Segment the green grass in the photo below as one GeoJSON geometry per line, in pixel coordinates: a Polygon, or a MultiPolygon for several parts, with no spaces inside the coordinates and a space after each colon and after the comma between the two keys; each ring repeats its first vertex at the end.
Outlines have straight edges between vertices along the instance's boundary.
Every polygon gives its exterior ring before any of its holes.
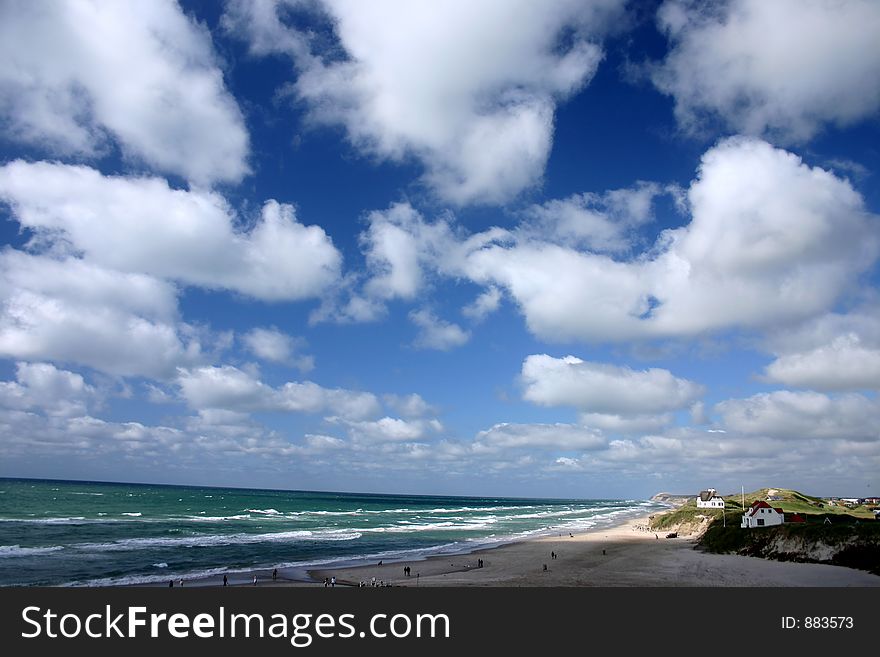
{"type": "Polygon", "coordinates": [[[728,527],[739,529],[743,509],[741,502],[743,496],[746,509],[755,501],[760,500],[766,501],[775,508],[781,508],[785,514],[800,513],[807,518],[818,517],[821,522],[826,515],[833,520],[837,518],[844,519],[848,518],[874,521],[871,509],[865,506],[850,508],[838,505],[830,506],[821,498],[807,495],[794,490],[775,488],[763,488],[743,495],[739,494],[722,495],[726,506],[723,514],[721,510],[697,508],[695,497],[690,498],[685,504],[668,512],[656,514],[651,518],[650,527],[657,532],[678,529],[684,532],[693,531],[699,528],[703,517],[708,517],[713,525],[717,521],[720,526],[726,523],[728,527]],[[768,494],[772,489],[777,500],[767,500],[768,494]]]}
{"type": "Polygon", "coordinates": [[[880,575],[880,522],[843,514],[818,514],[809,516],[806,523],[788,524],[763,528],[743,529],[738,526],[742,514],[736,514],[735,524],[729,521],[726,528],[716,521],[711,524],[701,538],[699,544],[702,548],[714,553],[731,553],[790,561],[815,562],[808,552],[811,547],[821,546],[831,548],[835,553],[829,563],[865,570],[880,575]],[[789,551],[779,551],[781,544],[793,546],[789,551]],[[826,517],[831,524],[824,523],[826,517]]]}
{"type": "Polygon", "coordinates": [[[656,531],[664,531],[681,528],[683,532],[687,529],[696,529],[703,521],[703,517],[707,517],[713,520],[717,519],[721,522],[725,513],[728,517],[731,512],[717,509],[703,509],[697,508],[695,500],[691,499],[685,504],[671,511],[660,514],[656,514],[651,518],[650,527],[656,531]]]}
{"type": "Polygon", "coordinates": [[[763,489],[744,494],[745,508],[757,500],[762,500],[788,514],[799,513],[805,517],[806,523],[789,523],[782,525],[747,530],[740,527],[743,511],[741,494],[724,495],[726,510],[698,509],[693,498],[679,508],[652,517],[651,526],[655,531],[678,531],[684,533],[706,528],[698,542],[701,548],[714,553],[730,553],[788,561],[816,562],[819,554],[831,552],[832,556],[825,562],[864,570],[880,575],[880,521],[874,520],[872,509],[863,505],[853,508],[837,505],[831,506],[823,499],[787,489],[763,489]],[[769,490],[774,490],[775,500],[767,500],[769,490]]]}
{"type": "MultiPolygon", "coordinates": [[[[869,507],[862,505],[852,508],[839,505],[831,506],[827,504],[827,500],[818,497],[810,496],[795,490],[776,488],[763,488],[744,495],[746,509],[755,501],[760,500],[766,501],[775,508],[782,508],[784,513],[819,514],[828,514],[850,516],[867,519],[873,519],[873,513],[869,507]],[[774,496],[781,498],[777,500],[767,500],[770,489],[774,491],[774,496]]],[[[740,493],[722,495],[729,510],[742,510],[740,493]]]]}

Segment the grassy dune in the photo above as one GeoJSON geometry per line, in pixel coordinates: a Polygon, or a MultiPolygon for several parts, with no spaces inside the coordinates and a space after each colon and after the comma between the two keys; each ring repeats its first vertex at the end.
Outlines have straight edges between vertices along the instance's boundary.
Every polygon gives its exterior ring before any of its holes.
{"type": "Polygon", "coordinates": [[[880,574],[880,521],[874,520],[871,508],[864,506],[849,508],[842,506],[830,506],[825,500],[792,490],[766,488],[744,494],[746,509],[756,500],[764,500],[788,514],[801,513],[807,522],[747,530],[740,527],[743,511],[740,494],[724,495],[726,510],[697,509],[695,499],[667,513],[655,515],[651,521],[651,528],[659,532],[674,532],[699,535],[699,547],[711,552],[730,553],[789,561],[828,563],[856,568],[880,574]],[[780,499],[767,500],[770,495],[780,499]]]}

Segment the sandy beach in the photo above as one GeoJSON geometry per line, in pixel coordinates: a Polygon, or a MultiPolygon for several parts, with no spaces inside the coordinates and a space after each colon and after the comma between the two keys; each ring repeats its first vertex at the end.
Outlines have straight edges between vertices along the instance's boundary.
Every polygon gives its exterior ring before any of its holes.
{"type": "Polygon", "coordinates": [[[556,586],[639,587],[668,586],[699,587],[786,587],[817,586],[821,587],[880,586],[880,577],[866,572],[832,565],[781,562],[743,556],[710,554],[694,549],[695,541],[688,537],[669,539],[644,529],[648,518],[638,518],[619,526],[573,535],[566,534],[539,538],[457,556],[433,557],[423,561],[403,562],[314,570],[308,573],[320,583],[306,586],[323,586],[323,578],[337,577],[337,586],[357,586],[362,580],[369,586],[373,577],[393,586],[518,586],[533,587],[556,586]],[[405,577],[403,567],[409,565],[412,575],[405,577]],[[477,567],[482,558],[483,568],[477,567]]]}

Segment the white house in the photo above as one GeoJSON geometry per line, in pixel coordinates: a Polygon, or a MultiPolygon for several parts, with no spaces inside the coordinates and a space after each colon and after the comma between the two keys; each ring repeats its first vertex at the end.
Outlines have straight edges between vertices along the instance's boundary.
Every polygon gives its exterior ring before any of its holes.
{"type": "Polygon", "coordinates": [[[725,508],[724,500],[719,496],[714,488],[711,488],[705,491],[701,491],[699,495],[696,499],[696,504],[698,508],[706,508],[721,509],[725,508]]]}
{"type": "Polygon", "coordinates": [[[784,524],[784,514],[781,508],[776,508],[772,507],[764,501],[759,501],[754,502],[743,516],[741,526],[743,528],[752,528],[784,524]]]}

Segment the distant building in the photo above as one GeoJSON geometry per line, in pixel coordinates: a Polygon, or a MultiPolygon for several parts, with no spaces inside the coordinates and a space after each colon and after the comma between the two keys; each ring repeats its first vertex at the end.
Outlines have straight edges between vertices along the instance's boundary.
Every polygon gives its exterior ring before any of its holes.
{"type": "Polygon", "coordinates": [[[696,504],[698,508],[702,508],[723,509],[725,506],[724,500],[719,496],[714,488],[711,488],[705,491],[701,491],[699,495],[696,499],[696,504]]]}
{"type": "Polygon", "coordinates": [[[784,514],[781,508],[776,508],[772,507],[764,501],[759,501],[754,502],[743,516],[741,526],[743,528],[752,528],[784,524],[784,514]]]}

